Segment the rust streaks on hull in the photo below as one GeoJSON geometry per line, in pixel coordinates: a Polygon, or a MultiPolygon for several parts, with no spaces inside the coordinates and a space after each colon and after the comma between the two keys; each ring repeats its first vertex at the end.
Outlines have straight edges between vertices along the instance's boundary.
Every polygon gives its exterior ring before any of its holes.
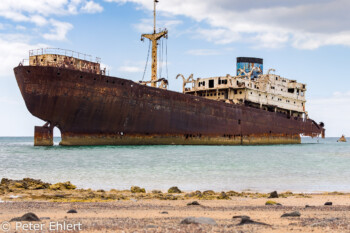
{"type": "Polygon", "coordinates": [[[61,144],[80,145],[83,139],[89,140],[88,145],[117,144],[117,140],[112,139],[100,140],[97,135],[115,135],[111,137],[117,139],[116,135],[124,134],[125,136],[140,135],[130,140],[130,144],[171,144],[175,134],[175,144],[241,144],[231,138],[243,137],[239,140],[251,144],[274,144],[295,142],[292,135],[298,135],[302,134],[315,136],[321,134],[324,129],[311,120],[296,118],[289,118],[283,114],[245,106],[226,103],[203,98],[141,85],[129,80],[73,70],[54,67],[24,66],[15,67],[15,75],[27,107],[31,114],[47,122],[54,127],[58,127],[63,135],[61,144]],[[200,139],[183,140],[184,135],[201,135],[200,139]],[[149,135],[159,135],[151,140],[149,135]],[[71,137],[68,135],[81,135],[82,137],[71,137]],[[277,140],[272,135],[280,135],[277,140]],[[218,139],[222,137],[231,139],[218,139]]]}
{"type": "Polygon", "coordinates": [[[230,137],[228,136],[209,136],[187,135],[123,135],[101,134],[90,135],[86,134],[81,134],[63,133],[60,145],[66,146],[81,145],[79,146],[96,145],[257,145],[280,144],[298,144],[302,141],[299,135],[269,135],[237,136],[230,137]]]}
{"type": "Polygon", "coordinates": [[[35,126],[34,141],[34,145],[37,146],[52,146],[53,144],[53,129],[50,128],[45,126],[41,127],[37,126],[35,126]]]}

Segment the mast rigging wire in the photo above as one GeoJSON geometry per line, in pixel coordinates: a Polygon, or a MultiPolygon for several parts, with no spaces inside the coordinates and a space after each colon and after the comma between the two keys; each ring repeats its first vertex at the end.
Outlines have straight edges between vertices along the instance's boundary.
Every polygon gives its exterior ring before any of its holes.
{"type": "Polygon", "coordinates": [[[151,41],[149,41],[148,53],[145,67],[142,79],[143,82],[145,75],[147,68],[149,57],[151,45],[151,41]]]}

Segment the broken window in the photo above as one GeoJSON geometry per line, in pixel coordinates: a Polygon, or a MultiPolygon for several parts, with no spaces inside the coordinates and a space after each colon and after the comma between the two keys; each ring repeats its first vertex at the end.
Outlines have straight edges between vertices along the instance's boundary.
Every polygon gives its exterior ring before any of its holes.
{"type": "Polygon", "coordinates": [[[209,80],[209,88],[214,88],[214,80],[212,79],[213,80],[209,80]]]}

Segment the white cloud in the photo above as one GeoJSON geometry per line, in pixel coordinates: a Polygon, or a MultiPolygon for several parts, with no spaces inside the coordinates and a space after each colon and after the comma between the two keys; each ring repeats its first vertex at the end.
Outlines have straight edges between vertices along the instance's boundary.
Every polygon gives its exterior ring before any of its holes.
{"type": "Polygon", "coordinates": [[[43,26],[47,24],[47,20],[43,17],[39,15],[34,15],[30,17],[30,21],[34,23],[39,26],[43,26]]]}
{"type": "Polygon", "coordinates": [[[50,22],[53,27],[50,31],[50,33],[46,33],[42,36],[46,39],[49,40],[55,40],[59,41],[62,40],[66,40],[66,35],[70,29],[71,30],[73,27],[73,25],[69,23],[65,22],[62,22],[52,19],[51,18],[50,22]]]}
{"type": "Polygon", "coordinates": [[[122,66],[118,68],[119,71],[129,73],[138,73],[143,72],[143,68],[139,66],[131,66],[125,65],[127,66],[122,66]]]}
{"type": "Polygon", "coordinates": [[[46,16],[53,14],[64,14],[66,11],[65,7],[68,1],[66,0],[57,0],[53,1],[49,0],[37,0],[33,1],[25,0],[15,0],[17,1],[9,0],[1,0],[0,11],[0,15],[13,20],[25,21],[27,17],[23,14],[33,15],[34,14],[38,14],[46,16]],[[19,16],[22,15],[21,17],[17,18],[14,16],[19,16]]]}
{"type": "Polygon", "coordinates": [[[0,17],[6,18],[15,22],[30,22],[35,24],[36,26],[41,27],[48,25],[52,27],[49,33],[44,33],[43,37],[48,40],[65,40],[67,32],[73,28],[71,24],[54,19],[52,18],[55,16],[61,16],[82,13],[97,13],[103,10],[102,6],[92,0],[18,0],[15,1],[11,0],[1,0],[0,9],[0,17]]]}
{"type": "Polygon", "coordinates": [[[218,55],[222,53],[218,50],[210,49],[195,49],[187,51],[187,54],[198,56],[205,56],[218,55]]]}
{"type": "Polygon", "coordinates": [[[227,44],[240,40],[241,38],[239,34],[225,29],[198,29],[197,32],[196,37],[199,37],[204,38],[209,41],[213,42],[216,44],[227,44]]]}
{"type": "Polygon", "coordinates": [[[346,92],[336,92],[328,98],[312,99],[307,102],[307,109],[311,118],[319,121],[323,121],[325,124],[326,132],[326,136],[334,136],[339,137],[343,134],[350,136],[350,124],[349,120],[350,110],[349,105],[350,107],[350,91],[346,92]]]}
{"type": "MultiPolygon", "coordinates": [[[[196,33],[200,33],[206,39],[215,43],[226,44],[238,41],[251,43],[255,47],[263,47],[278,48],[286,45],[290,45],[299,49],[314,49],[328,45],[341,45],[350,46],[350,4],[350,0],[307,0],[301,1],[279,0],[247,0],[243,2],[240,0],[193,0],[189,1],[177,0],[169,0],[165,1],[160,1],[157,8],[159,11],[169,15],[179,15],[186,16],[199,22],[206,22],[210,28],[199,29],[196,33]]],[[[153,1],[145,0],[105,0],[108,2],[116,2],[122,4],[128,2],[136,3],[138,7],[150,10],[153,8],[153,1]]]]}
{"type": "Polygon", "coordinates": [[[89,2],[86,2],[84,6],[81,8],[82,12],[91,13],[98,13],[103,11],[103,7],[100,5],[92,1],[87,1],[89,2]]]}
{"type": "Polygon", "coordinates": [[[0,97],[0,104],[6,104],[13,105],[17,105],[22,104],[16,99],[12,99],[6,96],[2,97],[0,97]]]}
{"type": "MultiPolygon", "coordinates": [[[[143,33],[152,32],[153,30],[153,19],[141,19],[141,22],[137,24],[134,25],[134,26],[139,32],[143,33]]],[[[169,30],[169,29],[172,30],[176,28],[176,26],[177,26],[183,23],[181,20],[157,20],[157,25],[161,25],[169,30]]],[[[158,31],[158,28],[157,29],[158,31]]]]}
{"type": "Polygon", "coordinates": [[[22,39],[16,39],[14,35],[10,37],[6,36],[6,39],[1,37],[3,37],[4,36],[0,36],[0,62],[1,66],[0,67],[0,77],[4,77],[13,76],[13,68],[17,66],[23,59],[28,59],[28,51],[31,49],[41,47],[47,47],[46,45],[40,44],[32,45],[22,41],[22,39]]]}
{"type": "Polygon", "coordinates": [[[21,25],[16,25],[16,30],[22,30],[20,31],[26,30],[26,27],[25,27],[21,25]]]}

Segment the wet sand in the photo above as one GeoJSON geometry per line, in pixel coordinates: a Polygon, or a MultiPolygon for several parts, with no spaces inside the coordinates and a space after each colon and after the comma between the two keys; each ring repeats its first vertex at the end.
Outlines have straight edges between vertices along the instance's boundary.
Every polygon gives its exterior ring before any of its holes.
{"type": "MultiPolygon", "coordinates": [[[[350,232],[350,194],[325,194],[291,195],[286,197],[268,198],[264,195],[252,196],[232,196],[224,200],[204,200],[200,198],[185,198],[186,193],[177,194],[179,200],[161,200],[153,198],[147,199],[140,198],[140,194],[129,193],[128,200],[114,200],[106,202],[63,202],[48,200],[35,201],[31,200],[21,200],[17,198],[0,203],[0,223],[33,211],[39,218],[51,218],[40,220],[39,224],[44,224],[44,230],[48,231],[50,222],[54,222],[70,224],[81,224],[81,230],[75,228],[76,232],[350,232]],[[206,217],[213,218],[218,225],[196,224],[180,224],[183,219],[190,216],[197,217],[206,217]],[[250,224],[244,225],[238,225],[241,220],[231,218],[238,215],[246,215],[255,221],[268,224],[271,226],[250,224]],[[294,211],[300,211],[301,217],[293,217],[281,218],[282,214],[294,211]],[[264,205],[268,201],[274,201],[282,204],[270,206],[264,205]],[[186,204],[195,200],[199,202],[200,206],[190,206],[186,204]],[[71,209],[75,209],[79,213],[71,214],[66,212],[71,209]],[[331,201],[334,205],[325,207],[324,203],[331,201]],[[306,205],[312,206],[306,208],[306,205]]],[[[16,222],[11,222],[11,233],[16,229],[16,222]]],[[[17,227],[17,232],[29,232],[21,229],[17,227]]]]}

